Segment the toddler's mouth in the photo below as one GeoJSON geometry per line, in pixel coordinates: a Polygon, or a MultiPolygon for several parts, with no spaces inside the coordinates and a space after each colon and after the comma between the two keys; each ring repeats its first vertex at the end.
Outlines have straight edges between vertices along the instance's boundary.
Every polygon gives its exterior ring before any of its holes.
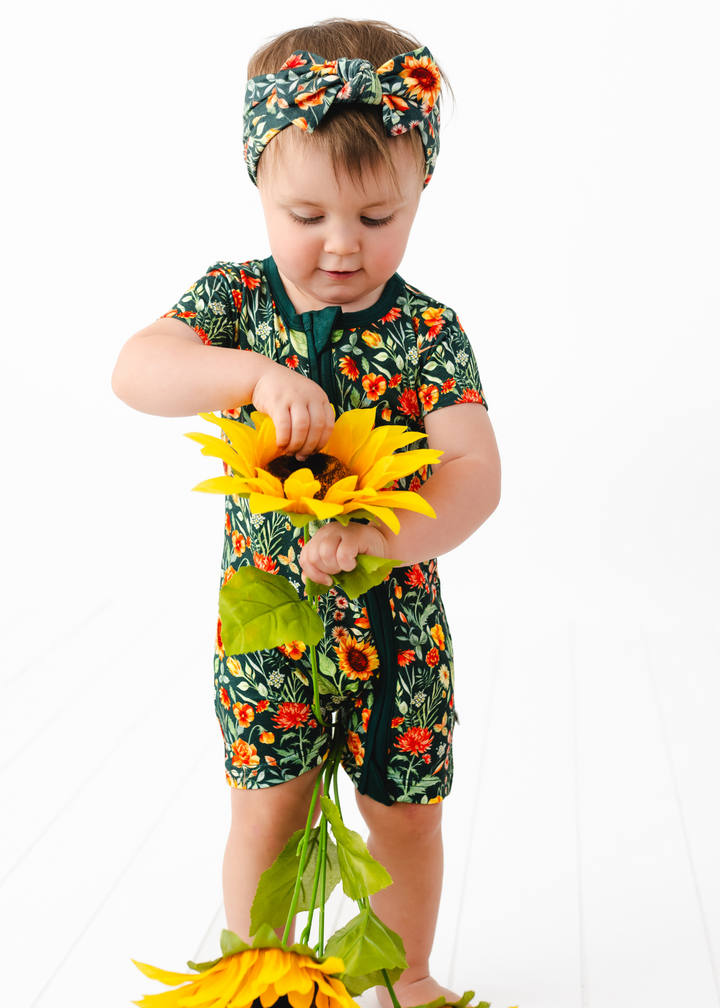
{"type": "Polygon", "coordinates": [[[331,271],[322,269],[321,272],[327,277],[334,280],[346,280],[351,278],[360,272],[360,270],[346,271],[331,271]]]}

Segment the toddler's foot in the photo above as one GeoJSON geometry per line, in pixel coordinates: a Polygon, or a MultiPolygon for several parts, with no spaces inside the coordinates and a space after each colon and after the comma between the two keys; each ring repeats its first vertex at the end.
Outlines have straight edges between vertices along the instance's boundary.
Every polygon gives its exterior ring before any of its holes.
{"type": "MultiPolygon", "coordinates": [[[[395,994],[402,1008],[411,1008],[431,1002],[441,996],[445,998],[447,1002],[453,1002],[459,1000],[459,995],[442,986],[429,976],[411,983],[404,984],[402,975],[399,980],[394,986],[395,994]]],[[[392,1008],[392,1001],[388,990],[385,986],[374,989],[382,1008],[392,1008]]]]}

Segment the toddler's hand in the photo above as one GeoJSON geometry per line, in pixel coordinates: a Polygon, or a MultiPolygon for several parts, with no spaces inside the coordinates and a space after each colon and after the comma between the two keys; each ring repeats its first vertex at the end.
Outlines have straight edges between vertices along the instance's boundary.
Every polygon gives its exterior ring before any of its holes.
{"type": "Polygon", "coordinates": [[[326,444],[334,427],[334,415],[327,395],[318,384],[282,365],[271,362],[273,366],[268,368],[257,381],[253,391],[252,402],[256,409],[270,416],[275,426],[278,449],[284,453],[296,455],[303,460],[326,444]]]}
{"type": "Polygon", "coordinates": [[[334,521],[321,527],[303,548],[300,554],[299,560],[304,575],[317,583],[331,585],[332,581],[331,575],[342,571],[350,571],[355,568],[357,555],[361,553],[385,558],[387,554],[387,542],[381,531],[373,526],[351,521],[346,527],[334,521]]]}

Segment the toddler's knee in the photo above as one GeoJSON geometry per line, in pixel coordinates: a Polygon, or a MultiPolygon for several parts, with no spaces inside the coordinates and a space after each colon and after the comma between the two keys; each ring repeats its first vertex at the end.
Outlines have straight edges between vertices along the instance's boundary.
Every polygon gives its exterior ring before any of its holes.
{"type": "Polygon", "coordinates": [[[371,832],[377,836],[390,836],[397,844],[406,843],[433,842],[441,832],[442,810],[440,804],[423,805],[401,802],[397,802],[390,806],[386,806],[358,793],[357,800],[362,815],[371,832]]]}

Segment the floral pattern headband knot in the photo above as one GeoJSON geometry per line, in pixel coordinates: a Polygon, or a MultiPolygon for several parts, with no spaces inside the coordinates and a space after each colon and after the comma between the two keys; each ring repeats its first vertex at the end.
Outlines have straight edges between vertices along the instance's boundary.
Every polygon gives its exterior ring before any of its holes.
{"type": "Polygon", "coordinates": [[[375,70],[370,62],[360,59],[341,58],[331,61],[304,50],[294,51],[277,73],[256,76],[247,81],[244,116],[244,155],[250,179],[257,185],[257,165],[261,154],[268,142],[286,126],[293,125],[311,134],[335,101],[381,105],[387,135],[396,136],[414,128],[419,130],[425,155],[427,185],[432,175],[439,150],[439,114],[436,103],[441,90],[441,74],[429,50],[423,47],[394,57],[375,70]]]}

